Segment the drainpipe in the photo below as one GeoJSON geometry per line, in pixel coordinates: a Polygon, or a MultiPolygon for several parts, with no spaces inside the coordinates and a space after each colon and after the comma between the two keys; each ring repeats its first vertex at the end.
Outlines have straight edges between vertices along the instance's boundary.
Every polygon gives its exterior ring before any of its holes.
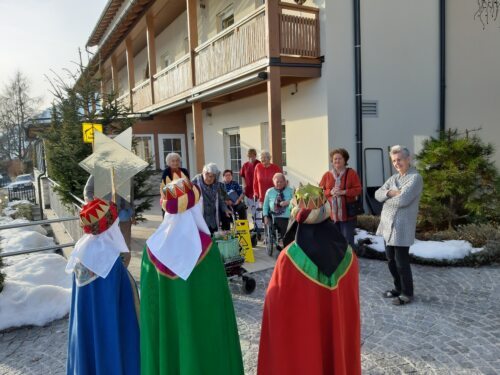
{"type": "Polygon", "coordinates": [[[357,170],[359,176],[362,182],[363,180],[363,162],[362,158],[363,152],[363,141],[362,132],[363,128],[362,123],[362,89],[361,54],[361,32],[360,9],[360,0],[353,0],[354,20],[354,47],[355,69],[355,106],[356,128],[356,148],[357,170]]]}
{"type": "Polygon", "coordinates": [[[439,23],[440,29],[439,33],[440,41],[440,87],[439,110],[439,132],[444,134],[445,128],[446,97],[446,0],[440,0],[439,5],[439,23]]]}
{"type": "Polygon", "coordinates": [[[46,175],[47,171],[47,169],[45,163],[45,156],[43,150],[43,145],[42,148],[42,156],[43,172],[39,175],[37,179],[38,191],[38,196],[40,215],[40,220],[43,220],[44,218],[43,206],[42,201],[42,193],[41,182],[41,178],[46,175]]]}

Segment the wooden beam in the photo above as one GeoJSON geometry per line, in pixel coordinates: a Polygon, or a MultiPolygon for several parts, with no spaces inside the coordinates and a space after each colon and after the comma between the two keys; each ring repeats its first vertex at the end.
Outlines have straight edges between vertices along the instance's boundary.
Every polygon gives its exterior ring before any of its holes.
{"type": "Polygon", "coordinates": [[[277,0],[266,0],[266,9],[265,13],[267,17],[266,18],[266,39],[268,43],[267,46],[268,58],[280,57],[280,15],[281,9],[277,0]]]}
{"type": "Polygon", "coordinates": [[[190,57],[191,67],[191,83],[193,88],[196,84],[195,67],[195,49],[198,45],[198,38],[197,15],[197,6],[198,8],[197,0],[186,0],[187,15],[188,29],[188,40],[190,57]]]}
{"type": "Polygon", "coordinates": [[[157,67],[156,60],[155,31],[154,26],[154,19],[153,15],[150,11],[146,16],[146,26],[147,46],[148,58],[149,70],[149,74],[152,104],[156,103],[155,102],[154,83],[154,76],[157,72],[156,65],[157,67]]]}
{"type": "Polygon", "coordinates": [[[127,65],[128,81],[128,85],[130,101],[130,110],[133,111],[133,99],[132,90],[135,86],[135,82],[134,61],[134,55],[133,51],[132,40],[128,37],[125,42],[126,46],[126,59],[127,65]]]}
{"type": "Polygon", "coordinates": [[[117,66],[116,55],[112,55],[111,58],[111,73],[112,77],[113,91],[116,96],[118,95],[119,89],[118,71],[117,66]]]}
{"type": "Polygon", "coordinates": [[[205,163],[204,148],[203,123],[202,116],[202,107],[201,102],[196,102],[192,104],[193,127],[194,131],[194,140],[196,155],[196,173],[201,173],[205,163]]]}
{"type": "Polygon", "coordinates": [[[267,93],[268,105],[268,131],[270,152],[272,156],[272,162],[282,168],[282,133],[281,128],[282,124],[281,101],[281,85],[280,68],[271,66],[268,69],[267,93]]]}
{"type": "Polygon", "coordinates": [[[99,64],[99,72],[101,77],[100,86],[101,98],[104,102],[105,96],[105,71],[103,66],[103,62],[101,61],[99,64]]]}

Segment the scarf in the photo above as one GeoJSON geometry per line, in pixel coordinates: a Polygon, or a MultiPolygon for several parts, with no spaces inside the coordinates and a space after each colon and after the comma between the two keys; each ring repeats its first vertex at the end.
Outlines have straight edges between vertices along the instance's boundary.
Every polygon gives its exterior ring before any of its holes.
{"type": "MultiPolygon", "coordinates": [[[[339,221],[343,221],[343,201],[342,196],[338,196],[336,197],[332,197],[332,210],[335,222],[339,221]]],[[[347,170],[346,168],[344,171],[337,175],[334,169],[332,169],[331,172],[334,178],[335,182],[334,188],[335,187],[340,189],[341,185],[342,178],[345,173],[347,170]]]]}
{"type": "Polygon", "coordinates": [[[287,207],[282,207],[281,204],[285,199],[284,198],[284,188],[280,190],[279,190],[275,188],[277,190],[278,194],[274,202],[274,207],[273,211],[277,216],[281,215],[285,212],[286,208],[287,207]]]}
{"type": "MultiPolygon", "coordinates": [[[[215,205],[214,210],[215,208],[215,222],[216,226],[215,230],[219,228],[219,182],[216,181],[211,185],[204,184],[203,175],[199,175],[199,179],[196,180],[202,192],[202,196],[204,197],[204,205],[208,206],[215,205]]],[[[209,214],[211,213],[206,213],[209,214]]]]}

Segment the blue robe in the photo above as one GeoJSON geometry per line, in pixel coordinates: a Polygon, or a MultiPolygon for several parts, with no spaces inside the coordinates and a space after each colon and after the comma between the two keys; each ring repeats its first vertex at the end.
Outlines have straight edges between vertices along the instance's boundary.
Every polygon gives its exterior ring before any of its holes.
{"type": "Polygon", "coordinates": [[[119,257],[108,275],[105,279],[99,277],[87,285],[77,286],[73,278],[72,298],[69,325],[69,336],[67,370],[67,374],[83,375],[90,374],[100,375],[121,374],[131,374],[135,375],[140,373],[140,354],[138,317],[136,311],[137,289],[119,257]]]}

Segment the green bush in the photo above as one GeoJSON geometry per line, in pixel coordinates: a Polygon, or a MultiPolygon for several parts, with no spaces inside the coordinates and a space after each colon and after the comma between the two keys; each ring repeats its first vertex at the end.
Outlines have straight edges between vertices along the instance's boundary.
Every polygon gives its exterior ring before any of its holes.
{"type": "Polygon", "coordinates": [[[31,204],[19,204],[15,206],[16,213],[12,215],[13,219],[25,219],[31,221],[33,220],[32,207],[34,206],[31,204]]]}
{"type": "Polygon", "coordinates": [[[377,229],[380,222],[380,218],[379,216],[367,215],[358,215],[357,218],[357,228],[363,229],[371,233],[375,233],[377,229]]]}
{"type": "Polygon", "coordinates": [[[417,167],[424,180],[424,186],[420,202],[419,223],[419,228],[423,229],[431,227],[436,230],[449,229],[461,224],[494,222],[498,222],[500,215],[500,201],[498,187],[498,172],[490,158],[494,152],[493,144],[484,144],[480,138],[467,132],[461,135],[455,130],[450,130],[441,134],[439,138],[432,138],[426,141],[422,150],[417,156],[418,163],[417,167]]]}

